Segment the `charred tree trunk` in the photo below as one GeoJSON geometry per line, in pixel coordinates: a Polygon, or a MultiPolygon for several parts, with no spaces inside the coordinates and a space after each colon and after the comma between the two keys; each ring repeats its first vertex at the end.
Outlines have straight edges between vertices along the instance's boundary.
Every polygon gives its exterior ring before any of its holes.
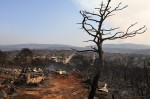
{"type": "Polygon", "coordinates": [[[96,73],[93,79],[92,86],[91,84],[91,89],[88,99],[93,99],[95,95],[97,86],[98,85],[98,81],[99,79],[100,73],[96,73]]]}
{"type": "Polygon", "coordinates": [[[99,55],[99,65],[97,67],[96,72],[93,79],[91,86],[91,89],[88,99],[93,99],[95,95],[96,91],[96,88],[98,88],[98,83],[100,76],[100,75],[104,68],[104,59],[102,47],[102,42],[101,42],[98,47],[99,51],[98,53],[99,55]]]}

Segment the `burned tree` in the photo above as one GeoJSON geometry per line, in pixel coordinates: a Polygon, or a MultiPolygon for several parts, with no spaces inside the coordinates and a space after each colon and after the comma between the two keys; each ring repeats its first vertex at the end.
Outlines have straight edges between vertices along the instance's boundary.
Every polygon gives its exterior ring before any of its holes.
{"type": "Polygon", "coordinates": [[[6,66],[7,60],[7,56],[6,52],[4,52],[0,50],[0,63],[2,67],[5,66],[6,66]]]}
{"type": "Polygon", "coordinates": [[[29,63],[30,63],[32,59],[33,53],[30,49],[26,48],[23,48],[17,55],[15,59],[14,59],[17,63],[18,64],[22,66],[23,67],[24,67],[29,63]]]}
{"type": "Polygon", "coordinates": [[[104,41],[108,40],[125,39],[129,37],[133,37],[137,35],[135,34],[141,34],[145,32],[146,30],[146,26],[141,27],[137,29],[133,29],[137,23],[132,24],[123,32],[124,31],[119,31],[119,28],[108,28],[110,29],[103,28],[104,23],[109,17],[113,16],[115,12],[125,9],[127,6],[128,5],[121,7],[121,4],[123,3],[119,3],[115,8],[113,8],[110,6],[111,0],[108,0],[106,4],[102,3],[104,2],[101,3],[99,8],[94,8],[99,11],[98,12],[98,13],[91,12],[85,11],[80,11],[80,13],[83,17],[83,21],[80,24],[82,25],[82,29],[84,29],[89,35],[93,37],[93,39],[91,40],[86,41],[89,42],[93,42],[95,43],[97,47],[95,47],[91,46],[92,50],[88,50],[82,51],[81,52],[89,51],[93,51],[98,53],[99,57],[99,64],[101,65],[97,66],[97,68],[92,82],[91,89],[88,99],[93,99],[95,94],[96,89],[98,84],[98,79],[99,81],[100,74],[103,70],[104,66],[104,59],[102,45],[104,41]],[[96,29],[95,26],[98,26],[96,29]],[[94,24],[92,23],[93,21],[94,23],[94,24]]]}

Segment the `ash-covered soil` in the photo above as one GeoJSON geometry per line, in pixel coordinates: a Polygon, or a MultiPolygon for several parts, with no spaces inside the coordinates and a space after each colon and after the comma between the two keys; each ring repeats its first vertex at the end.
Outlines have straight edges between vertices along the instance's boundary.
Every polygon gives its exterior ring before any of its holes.
{"type": "MultiPolygon", "coordinates": [[[[0,85],[1,91],[4,90],[7,95],[5,98],[8,99],[87,99],[88,94],[89,92],[88,88],[86,84],[82,83],[84,76],[77,72],[72,72],[64,75],[56,74],[49,74],[45,76],[45,78],[40,84],[36,85],[17,84],[15,84],[11,83],[13,82],[7,83],[0,85]],[[13,88],[11,92],[11,89],[5,87],[8,87],[13,88]]],[[[0,74],[0,79],[1,83],[4,79],[16,79],[12,76],[8,74],[10,73],[5,73],[7,74],[0,74]]]]}

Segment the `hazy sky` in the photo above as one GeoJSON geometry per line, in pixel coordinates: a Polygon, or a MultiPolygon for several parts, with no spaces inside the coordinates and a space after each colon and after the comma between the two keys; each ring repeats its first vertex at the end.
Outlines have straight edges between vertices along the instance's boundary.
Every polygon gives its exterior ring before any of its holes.
{"type": "MultiPolygon", "coordinates": [[[[87,43],[81,42],[90,39],[90,37],[83,30],[79,29],[81,26],[75,23],[78,23],[82,21],[82,18],[80,14],[79,15],[79,10],[87,10],[91,11],[95,10],[93,8],[97,7],[99,4],[101,0],[0,0],[0,45],[9,44],[18,44],[29,43],[52,44],[65,44],[79,46],[83,46],[90,45],[90,43],[87,43]]],[[[112,17],[111,19],[107,21],[107,25],[111,27],[112,26],[120,26],[124,27],[120,29],[126,29],[126,27],[135,22],[139,22],[139,26],[147,25],[148,29],[146,33],[135,37],[124,40],[109,41],[105,43],[129,43],[148,44],[149,46],[150,38],[149,40],[150,34],[149,30],[150,24],[149,26],[150,18],[150,5],[149,7],[150,1],[148,0],[138,0],[134,1],[128,0],[124,0],[123,5],[128,5],[130,6],[126,9],[120,12],[116,13],[116,16],[112,17]]],[[[114,1],[110,4],[113,6],[119,3],[119,0],[111,0],[114,1]]]]}

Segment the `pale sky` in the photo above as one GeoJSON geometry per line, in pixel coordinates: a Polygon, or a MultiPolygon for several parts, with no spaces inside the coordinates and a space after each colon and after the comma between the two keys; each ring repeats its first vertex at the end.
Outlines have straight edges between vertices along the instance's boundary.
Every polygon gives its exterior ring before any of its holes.
{"type": "MultiPolygon", "coordinates": [[[[94,8],[99,6],[101,0],[0,0],[0,45],[32,43],[49,44],[64,44],[78,46],[86,46],[92,44],[90,43],[81,42],[90,39],[89,35],[85,34],[87,33],[80,29],[79,29],[81,26],[75,23],[78,23],[82,21],[82,17],[79,13],[80,10],[94,11],[94,8]]],[[[147,32],[141,35],[137,35],[137,36],[133,38],[129,38],[125,40],[124,40],[109,41],[105,43],[128,43],[145,44],[149,45],[150,39],[149,40],[150,34],[149,30],[150,24],[149,26],[150,18],[150,5],[149,7],[150,1],[148,0],[138,0],[134,1],[128,0],[122,0],[123,1],[123,5],[129,5],[126,9],[116,13],[115,17],[114,15],[110,20],[107,20],[106,24],[111,27],[123,27],[120,29],[124,30],[125,29],[132,23],[139,22],[138,26],[148,25],[147,26],[148,29],[147,32]]],[[[120,2],[121,0],[112,0],[112,1],[111,5],[114,6],[120,2]]]]}
{"type": "MultiPolygon", "coordinates": [[[[136,35],[135,37],[126,39],[125,40],[121,40],[109,41],[105,43],[128,43],[145,44],[150,45],[150,29],[149,31],[150,25],[150,8],[149,3],[150,5],[150,0],[131,0],[112,0],[111,5],[113,7],[117,6],[120,2],[122,2],[122,6],[128,5],[129,6],[125,9],[121,11],[116,12],[114,17],[113,15],[106,23],[111,27],[122,27],[121,30],[125,30],[128,27],[133,23],[138,22],[138,24],[136,28],[141,27],[145,25],[146,25],[148,29],[144,34],[140,35],[136,35]]],[[[103,1],[101,0],[72,0],[77,4],[75,5],[80,5],[77,7],[80,7],[82,9],[86,9],[90,11],[94,11],[94,8],[98,7],[99,2],[103,1]]],[[[106,2],[106,0],[102,0],[105,2],[106,2]]]]}

